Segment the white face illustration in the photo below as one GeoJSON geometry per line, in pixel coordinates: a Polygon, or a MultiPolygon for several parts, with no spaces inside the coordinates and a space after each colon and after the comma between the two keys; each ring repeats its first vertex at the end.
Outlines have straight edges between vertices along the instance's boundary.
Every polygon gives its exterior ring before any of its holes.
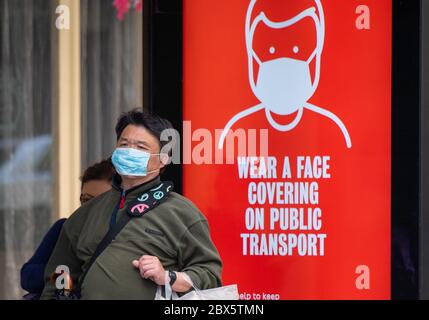
{"type": "MultiPolygon", "coordinates": [[[[249,79],[251,87],[255,95],[264,106],[268,110],[280,115],[289,115],[304,107],[306,103],[312,96],[317,88],[320,77],[320,62],[323,44],[324,29],[314,7],[311,7],[292,18],[281,22],[274,22],[267,18],[264,12],[260,12],[246,30],[246,38],[249,72],[249,79]],[[317,34],[317,46],[306,61],[296,59],[292,57],[281,57],[266,61],[262,61],[255,51],[253,46],[253,42],[255,31],[259,24],[263,24],[267,27],[273,29],[281,29],[288,28],[308,17],[312,19],[315,25],[317,34]],[[310,70],[310,63],[316,58],[315,76],[313,81],[310,70]],[[253,69],[255,61],[259,66],[256,78],[253,69]]],[[[273,54],[276,49],[273,45],[270,50],[273,54]]],[[[296,45],[294,49],[295,54],[300,49],[296,45]]],[[[250,5],[249,10],[254,9],[250,5]]],[[[251,15],[250,11],[247,16],[251,15]]]]}
{"type": "MultiPolygon", "coordinates": [[[[300,122],[303,115],[304,109],[316,113],[333,121],[343,133],[347,147],[352,148],[351,139],[346,127],[338,116],[326,109],[315,105],[309,102],[317,89],[320,81],[321,59],[324,44],[325,26],[324,11],[320,0],[314,0],[315,6],[309,8],[290,19],[279,22],[272,21],[262,12],[254,14],[253,10],[258,0],[251,0],[247,10],[245,26],[246,46],[248,61],[248,75],[251,88],[255,96],[259,99],[260,103],[244,110],[233,116],[225,126],[219,140],[218,147],[222,149],[227,135],[230,130],[239,120],[264,109],[268,121],[274,129],[283,132],[292,131],[300,122]],[[314,23],[316,31],[316,48],[303,60],[288,56],[276,56],[276,58],[262,60],[254,50],[254,37],[257,26],[261,24],[270,29],[276,30],[289,28],[306,18],[311,18],[314,23]],[[273,117],[272,113],[279,115],[291,115],[295,113],[294,120],[288,124],[279,124],[273,117]],[[310,65],[314,60],[314,77],[310,70],[310,65]],[[254,68],[257,64],[259,67],[256,74],[254,68]]],[[[276,47],[270,44],[269,49],[271,54],[275,53],[276,47]]],[[[294,46],[292,51],[296,54],[299,50],[299,46],[294,46]]]]}

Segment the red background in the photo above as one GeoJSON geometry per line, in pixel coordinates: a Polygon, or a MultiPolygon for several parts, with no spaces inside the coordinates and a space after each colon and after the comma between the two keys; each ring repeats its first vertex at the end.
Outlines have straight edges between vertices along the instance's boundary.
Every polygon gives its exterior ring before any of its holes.
{"type": "MultiPolygon", "coordinates": [[[[244,212],[249,205],[247,199],[247,187],[250,180],[239,180],[237,165],[184,164],[184,192],[208,218],[212,237],[224,261],[223,284],[238,283],[240,293],[279,293],[282,299],[390,299],[390,246],[391,58],[391,21],[392,9],[390,0],[368,0],[364,2],[371,10],[371,30],[358,30],[354,24],[358,16],[354,10],[363,2],[351,0],[322,0],[325,14],[326,34],[322,58],[320,83],[316,92],[309,102],[333,112],[343,121],[352,139],[353,147],[347,150],[341,130],[329,119],[306,110],[299,125],[290,132],[279,132],[273,129],[266,119],[263,110],[237,122],[233,129],[242,128],[269,129],[269,155],[277,157],[279,165],[277,181],[281,181],[281,164],[284,156],[290,156],[293,173],[295,156],[330,155],[330,180],[319,180],[320,207],[323,211],[323,227],[321,233],[327,233],[324,257],[243,256],[241,233],[245,233],[244,212]],[[357,290],[355,268],[363,264],[370,268],[370,290],[357,290]]],[[[207,128],[214,134],[214,129],[222,129],[231,117],[241,111],[259,103],[249,86],[245,31],[245,18],[249,0],[184,0],[184,120],[192,122],[192,129],[207,128]]],[[[290,46],[300,41],[302,60],[307,59],[316,42],[312,20],[307,20],[285,30],[276,30],[271,34],[262,27],[255,32],[255,50],[263,61],[267,42],[277,41],[283,45],[281,55],[289,56],[290,46]]],[[[310,1],[295,1],[299,6],[290,6],[294,1],[271,0],[260,3],[271,20],[280,21],[290,18],[314,3],[310,1]]],[[[286,124],[290,119],[275,118],[286,124]]],[[[213,142],[213,155],[217,145],[213,142]]],[[[192,142],[192,148],[200,142],[192,142]]]]}

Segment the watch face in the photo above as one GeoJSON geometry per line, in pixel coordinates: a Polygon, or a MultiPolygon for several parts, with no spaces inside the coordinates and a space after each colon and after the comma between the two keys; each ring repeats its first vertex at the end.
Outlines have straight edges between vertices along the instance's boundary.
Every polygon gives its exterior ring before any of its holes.
{"type": "Polygon", "coordinates": [[[169,271],[170,284],[172,284],[176,281],[177,277],[176,273],[171,271],[169,271]]]}

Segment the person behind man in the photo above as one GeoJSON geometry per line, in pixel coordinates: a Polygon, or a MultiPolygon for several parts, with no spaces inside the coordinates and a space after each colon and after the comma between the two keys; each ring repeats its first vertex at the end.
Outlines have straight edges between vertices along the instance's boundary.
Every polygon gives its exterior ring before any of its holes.
{"type": "MultiPolygon", "coordinates": [[[[30,294],[25,298],[37,299],[43,291],[44,285],[44,273],[46,265],[53,251],[58,239],[62,226],[66,220],[65,218],[57,221],[49,230],[31,258],[21,267],[21,287],[30,294]]],[[[111,182],[115,171],[110,159],[106,159],[87,168],[80,179],[81,181],[81,190],[80,201],[82,205],[93,198],[111,189],[111,182]]]]}
{"type": "Polygon", "coordinates": [[[160,150],[169,142],[161,140],[161,134],[166,130],[172,130],[170,121],[136,110],[121,115],[116,126],[117,147],[112,156],[112,161],[118,173],[114,178],[112,190],[95,199],[77,210],[64,224],[59,240],[46,269],[45,277],[46,281],[42,299],[56,299],[56,286],[50,279],[58,265],[67,266],[72,283],[79,282],[80,299],[154,299],[157,287],[169,280],[173,291],[180,293],[189,291],[192,287],[185,279],[187,274],[198,289],[207,289],[221,286],[221,277],[222,263],[218,252],[211,239],[207,220],[191,201],[173,191],[149,211],[141,216],[132,219],[127,223],[88,269],[88,265],[97,247],[108,231],[137,208],[144,209],[146,204],[138,204],[139,201],[145,201],[149,193],[163,188],[168,183],[161,181],[160,174],[165,168],[169,155],[160,150]]]}

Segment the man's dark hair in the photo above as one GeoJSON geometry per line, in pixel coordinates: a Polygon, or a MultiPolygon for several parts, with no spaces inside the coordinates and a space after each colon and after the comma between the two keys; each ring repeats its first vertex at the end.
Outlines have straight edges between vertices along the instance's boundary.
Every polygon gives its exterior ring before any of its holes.
{"type": "Polygon", "coordinates": [[[116,172],[110,158],[104,160],[89,167],[85,170],[81,178],[80,179],[82,183],[82,185],[87,182],[89,181],[96,180],[102,180],[111,181],[113,177],[116,172]]]}
{"type": "Polygon", "coordinates": [[[123,113],[118,120],[115,130],[116,130],[117,140],[118,141],[124,129],[129,125],[141,126],[148,130],[150,133],[156,137],[160,144],[160,149],[170,141],[161,141],[161,135],[164,130],[169,130],[174,129],[171,123],[166,119],[164,119],[154,114],[151,114],[140,109],[135,109],[130,111],[123,113]]]}

